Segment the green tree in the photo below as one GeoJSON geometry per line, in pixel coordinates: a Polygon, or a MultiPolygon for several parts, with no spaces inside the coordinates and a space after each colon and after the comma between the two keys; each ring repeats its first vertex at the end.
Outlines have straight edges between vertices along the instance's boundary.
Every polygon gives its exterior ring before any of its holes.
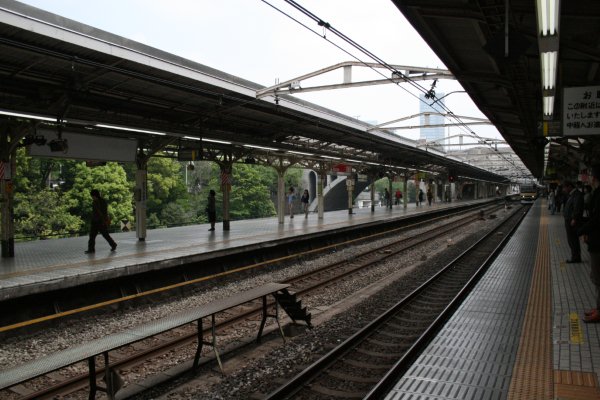
{"type": "Polygon", "coordinates": [[[147,194],[148,192],[147,207],[148,213],[154,213],[160,216],[163,208],[168,204],[187,197],[187,192],[184,181],[182,178],[182,171],[181,164],[177,161],[172,159],[161,157],[152,157],[148,163],[148,179],[147,194]]]}
{"type": "MultiPolygon", "coordinates": [[[[286,173],[284,177],[286,193],[289,187],[294,187],[299,197],[302,194],[298,194],[299,186],[301,181],[303,170],[298,168],[289,168],[286,173]]],[[[271,170],[275,175],[275,185],[277,185],[276,173],[272,168],[271,170]]]]}
{"type": "Polygon", "coordinates": [[[164,206],[161,211],[160,218],[161,223],[167,226],[177,226],[190,224],[197,221],[197,211],[192,208],[190,202],[186,199],[182,199],[178,201],[169,203],[164,206]]]}
{"type": "MultiPolygon", "coordinates": [[[[271,199],[271,189],[274,175],[271,168],[262,166],[241,164],[234,164],[232,171],[232,182],[230,196],[230,219],[235,220],[266,217],[275,215],[275,208],[271,199]]],[[[212,176],[208,186],[202,190],[202,201],[199,215],[199,221],[206,222],[206,216],[204,212],[204,208],[207,204],[208,192],[211,188],[216,191],[217,213],[217,219],[222,218],[222,194],[220,190],[220,176],[219,167],[214,163],[212,176]]]]}
{"type": "Polygon", "coordinates": [[[17,236],[21,236],[37,238],[44,238],[50,236],[63,236],[77,234],[81,229],[83,222],[80,217],[76,216],[70,214],[69,209],[73,204],[60,190],[52,190],[48,188],[43,188],[45,189],[33,191],[29,193],[15,193],[15,200],[14,216],[15,224],[15,229],[17,236]]]}
{"type": "Polygon", "coordinates": [[[39,157],[35,158],[27,156],[24,148],[17,149],[17,172],[14,178],[15,184],[15,192],[27,193],[49,187],[53,184],[61,187],[63,191],[67,191],[71,186],[73,179],[72,169],[79,162],[71,160],[43,158],[39,157]]]}
{"type": "Polygon", "coordinates": [[[68,198],[72,200],[71,212],[84,220],[89,226],[89,215],[91,211],[92,200],[89,192],[94,188],[99,190],[103,198],[107,201],[109,214],[112,219],[112,223],[113,227],[119,227],[120,220],[133,220],[133,208],[132,201],[131,186],[127,180],[125,172],[119,164],[111,161],[104,166],[89,168],[82,161],[76,165],[72,189],[68,193],[68,198]]]}

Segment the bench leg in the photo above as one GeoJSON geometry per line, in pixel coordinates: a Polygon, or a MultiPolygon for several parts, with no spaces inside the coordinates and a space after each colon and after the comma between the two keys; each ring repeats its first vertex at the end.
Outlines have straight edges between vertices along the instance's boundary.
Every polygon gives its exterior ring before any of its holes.
{"type": "Polygon", "coordinates": [[[197,330],[198,344],[195,356],[193,365],[193,369],[197,369],[201,354],[202,348],[204,343],[203,336],[203,320],[201,317],[198,321],[197,326],[197,330]]]}
{"type": "Polygon", "coordinates": [[[89,378],[89,388],[90,386],[89,400],[94,400],[95,398],[96,393],[97,389],[96,376],[95,361],[95,357],[93,356],[88,358],[89,378]]]}
{"type": "Polygon", "coordinates": [[[262,316],[261,323],[257,337],[257,343],[261,343],[261,338],[264,327],[266,322],[267,316],[267,297],[263,295],[262,300],[262,316]]]}
{"type": "Polygon", "coordinates": [[[113,379],[113,374],[109,364],[109,356],[108,351],[103,353],[105,366],[104,378],[106,385],[106,392],[109,400],[115,400],[115,394],[117,390],[115,386],[115,383],[113,379]]]}
{"type": "Polygon", "coordinates": [[[217,349],[216,342],[216,329],[215,314],[211,314],[211,322],[212,328],[211,326],[212,338],[212,344],[215,355],[218,362],[218,364],[222,373],[224,373],[222,363],[217,349]]]}
{"type": "Polygon", "coordinates": [[[274,317],[277,323],[279,330],[281,336],[284,343],[285,343],[285,336],[281,325],[278,317],[279,311],[278,309],[279,307],[276,297],[275,299],[275,315],[274,317]]]}
{"type": "Polygon", "coordinates": [[[224,373],[222,363],[217,349],[216,342],[216,327],[215,314],[211,314],[211,328],[212,338],[210,342],[205,341],[203,338],[203,324],[202,319],[198,319],[198,345],[195,356],[193,365],[193,369],[197,369],[198,366],[202,348],[204,344],[212,346],[220,369],[222,373],[224,373]]]}
{"type": "Polygon", "coordinates": [[[262,318],[261,323],[257,337],[257,343],[261,343],[261,339],[265,324],[268,317],[274,318],[277,323],[279,328],[280,334],[285,344],[285,336],[279,321],[278,316],[278,304],[275,298],[275,315],[268,314],[267,309],[267,297],[266,295],[262,297],[263,304],[262,311],[262,318]]]}

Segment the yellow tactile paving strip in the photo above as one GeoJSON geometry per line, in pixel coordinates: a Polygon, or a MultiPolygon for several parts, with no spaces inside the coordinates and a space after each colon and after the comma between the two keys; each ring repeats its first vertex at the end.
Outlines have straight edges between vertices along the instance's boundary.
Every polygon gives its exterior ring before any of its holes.
{"type": "MultiPolygon", "coordinates": [[[[552,363],[552,287],[547,215],[542,215],[540,222],[540,227],[535,266],[525,318],[508,396],[508,400],[521,400],[525,399],[540,400],[550,399],[569,400],[600,400],[600,394],[596,374],[588,372],[553,370],[552,363]]],[[[583,339],[579,325],[579,317],[576,313],[570,317],[571,342],[575,344],[583,339]]]]}
{"type": "Polygon", "coordinates": [[[552,288],[550,270],[550,255],[548,237],[547,217],[543,214],[540,220],[540,227],[534,271],[527,308],[515,364],[513,370],[511,383],[508,396],[508,400],[521,400],[525,399],[540,400],[554,399],[552,355],[552,318],[551,313],[552,305],[551,300],[552,288]]]}

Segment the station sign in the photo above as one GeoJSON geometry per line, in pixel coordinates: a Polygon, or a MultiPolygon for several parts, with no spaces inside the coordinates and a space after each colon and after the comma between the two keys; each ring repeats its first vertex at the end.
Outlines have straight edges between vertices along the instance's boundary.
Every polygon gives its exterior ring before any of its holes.
{"type": "Polygon", "coordinates": [[[332,166],[330,172],[331,175],[348,176],[352,175],[352,168],[351,166],[346,164],[341,163],[332,166]]]}
{"type": "Polygon", "coordinates": [[[600,86],[586,86],[584,87],[577,87],[565,88],[563,91],[563,136],[577,136],[600,135],[600,86]]]}
{"type": "Polygon", "coordinates": [[[71,159],[78,159],[88,161],[105,161],[128,162],[134,162],[136,158],[137,146],[137,141],[132,139],[109,137],[101,136],[90,134],[83,134],[67,131],[63,131],[60,140],[56,130],[43,128],[38,128],[36,134],[42,136],[48,141],[49,145],[39,145],[33,144],[28,146],[28,155],[39,157],[49,157],[71,159]],[[50,147],[53,142],[62,144],[59,149],[50,147]]]}
{"type": "Polygon", "coordinates": [[[200,149],[184,148],[180,148],[178,152],[178,161],[191,161],[202,160],[202,153],[200,149]]]}

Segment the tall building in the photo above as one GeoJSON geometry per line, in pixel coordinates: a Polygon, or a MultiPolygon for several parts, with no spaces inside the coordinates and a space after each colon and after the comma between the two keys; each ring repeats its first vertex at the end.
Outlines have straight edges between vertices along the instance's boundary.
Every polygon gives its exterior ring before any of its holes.
{"type": "MultiPolygon", "coordinates": [[[[436,103],[436,109],[435,109],[429,105],[432,101],[431,99],[426,99],[423,93],[419,96],[420,102],[420,126],[429,125],[443,125],[446,119],[442,116],[433,113],[443,113],[444,98],[436,103]]],[[[424,139],[428,142],[437,141],[442,147],[444,143],[442,139],[445,137],[445,128],[441,126],[439,127],[426,128],[420,127],[420,139],[424,139]]],[[[435,98],[442,98],[445,93],[437,93],[435,98]]]]}

